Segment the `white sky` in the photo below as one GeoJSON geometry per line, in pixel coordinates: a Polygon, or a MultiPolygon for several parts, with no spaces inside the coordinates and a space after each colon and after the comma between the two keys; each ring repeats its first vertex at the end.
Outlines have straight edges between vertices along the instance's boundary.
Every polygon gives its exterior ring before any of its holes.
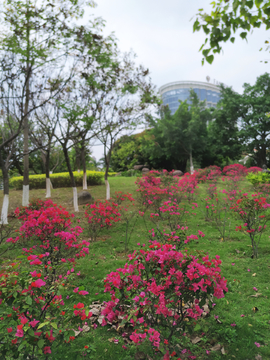
{"type": "MultiPolygon", "coordinates": [[[[152,81],[158,88],[169,82],[183,80],[206,81],[206,75],[210,76],[212,83],[214,79],[227,85],[232,86],[235,91],[242,93],[242,84],[247,83],[254,84],[258,76],[270,71],[270,63],[266,64],[259,61],[270,59],[270,54],[259,50],[270,36],[264,29],[256,29],[253,34],[248,35],[248,43],[237,36],[234,44],[228,43],[223,46],[224,53],[216,55],[212,65],[207,64],[201,65],[202,55],[198,51],[205,38],[203,32],[193,33],[192,27],[198,8],[209,9],[210,0],[96,0],[98,7],[86,11],[86,18],[92,14],[96,17],[101,17],[106,21],[105,36],[114,32],[118,42],[119,49],[123,52],[133,50],[137,55],[137,62],[149,68],[152,81]]],[[[102,146],[94,146],[92,154],[98,158],[102,157],[102,146]]]]}

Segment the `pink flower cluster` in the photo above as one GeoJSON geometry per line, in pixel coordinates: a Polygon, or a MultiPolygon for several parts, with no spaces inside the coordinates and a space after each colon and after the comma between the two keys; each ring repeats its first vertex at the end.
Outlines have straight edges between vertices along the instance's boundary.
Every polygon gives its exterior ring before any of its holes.
{"type": "Polygon", "coordinates": [[[105,200],[107,201],[99,201],[92,204],[87,204],[85,212],[85,216],[87,219],[89,226],[89,231],[92,238],[95,242],[97,236],[99,232],[102,228],[109,228],[115,223],[121,220],[121,215],[119,211],[119,205],[115,202],[105,200]]]}
{"type": "MultiPolygon", "coordinates": [[[[141,249],[129,256],[129,263],[108,275],[104,281],[105,291],[111,293],[111,300],[106,303],[102,313],[105,318],[103,325],[108,321],[119,320],[120,316],[133,325],[135,330],[130,338],[137,343],[141,342],[147,337],[158,349],[160,339],[165,328],[169,328],[172,335],[186,318],[198,319],[202,314],[203,310],[200,305],[210,293],[217,298],[222,298],[227,290],[226,281],[220,274],[220,266],[221,262],[219,256],[210,260],[207,255],[200,260],[193,256],[175,250],[174,246],[168,244],[162,245],[154,241],[150,250],[141,249]],[[142,335],[139,330],[144,323],[145,330],[142,335]]],[[[186,322],[187,326],[193,322],[186,322]]]]}

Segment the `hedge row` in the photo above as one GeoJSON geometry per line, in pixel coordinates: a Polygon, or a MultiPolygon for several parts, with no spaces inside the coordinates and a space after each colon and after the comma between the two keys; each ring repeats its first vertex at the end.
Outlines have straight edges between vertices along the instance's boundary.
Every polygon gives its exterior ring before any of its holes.
{"type": "Polygon", "coordinates": [[[262,184],[269,184],[270,182],[270,174],[265,172],[259,172],[255,174],[253,173],[249,173],[246,178],[253,186],[256,186],[262,184]]]}
{"type": "MultiPolygon", "coordinates": [[[[71,183],[69,173],[65,172],[66,173],[59,173],[51,174],[50,177],[53,187],[54,188],[71,187],[71,183]]],[[[46,177],[44,173],[40,175],[29,175],[29,181],[30,189],[46,189],[46,177]]],[[[91,186],[96,185],[101,185],[103,182],[104,172],[92,171],[87,171],[87,184],[91,186]]],[[[18,177],[14,177],[10,179],[9,183],[10,187],[14,188],[17,190],[21,190],[23,185],[23,177],[22,176],[18,177]]],[[[77,171],[73,172],[75,180],[77,186],[82,186],[83,176],[83,172],[78,173],[77,171]]],[[[116,173],[109,173],[110,177],[116,173]]]]}

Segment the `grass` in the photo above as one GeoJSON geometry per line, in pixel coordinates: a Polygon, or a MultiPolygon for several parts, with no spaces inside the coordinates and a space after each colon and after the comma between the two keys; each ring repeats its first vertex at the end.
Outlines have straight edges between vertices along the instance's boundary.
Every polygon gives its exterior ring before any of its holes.
{"type": "MultiPolygon", "coordinates": [[[[206,185],[200,185],[196,199],[199,208],[195,210],[196,215],[187,214],[186,221],[191,234],[196,234],[200,229],[206,236],[197,241],[188,243],[188,249],[195,254],[197,249],[209,254],[210,258],[220,254],[222,262],[222,274],[228,281],[228,292],[223,299],[215,300],[216,304],[210,316],[199,320],[196,325],[194,335],[181,338],[176,337],[172,340],[182,349],[187,348],[200,359],[226,359],[249,360],[254,359],[259,354],[265,359],[270,359],[270,315],[269,308],[270,286],[269,280],[270,270],[270,240],[267,232],[263,235],[259,248],[259,259],[251,259],[252,252],[249,238],[243,234],[235,231],[235,226],[241,224],[231,213],[227,213],[231,224],[231,233],[229,239],[222,239],[213,221],[205,221],[203,200],[205,197],[206,185]],[[219,344],[225,351],[224,356],[220,349],[214,352],[210,349],[219,344]],[[191,340],[196,336],[200,337],[201,341],[194,345],[191,340]],[[255,342],[260,343],[261,347],[257,349],[255,342]],[[257,292],[253,290],[253,286],[257,288],[257,292]],[[211,354],[206,354],[207,349],[211,354]]],[[[89,303],[108,300],[108,295],[103,292],[103,279],[110,272],[124,265],[127,261],[127,257],[124,251],[125,233],[125,224],[118,223],[115,227],[102,231],[97,241],[91,244],[89,256],[80,260],[76,270],[81,271],[80,281],[79,285],[84,285],[89,294],[89,303]]],[[[138,351],[153,357],[152,349],[144,345],[138,348],[134,345],[129,345],[127,351],[122,348],[124,344],[121,334],[108,327],[99,327],[95,330],[91,329],[84,337],[75,342],[70,350],[62,348],[62,359],[70,358],[73,350],[72,360],[83,350],[84,345],[90,346],[84,359],[117,359],[139,359],[138,351]],[[119,339],[119,343],[115,344],[113,338],[119,339]]],[[[154,227],[150,221],[145,222],[139,217],[129,242],[129,253],[138,248],[137,243],[147,243],[148,230],[154,227]]],[[[111,194],[120,190],[125,193],[129,192],[136,195],[135,178],[114,177],[110,178],[111,194]]],[[[52,191],[52,200],[72,211],[72,189],[56,189],[52,191]]],[[[10,211],[21,204],[21,191],[10,190],[10,211]]],[[[104,199],[105,193],[105,185],[92,187],[88,190],[95,199],[104,199]]],[[[80,205],[80,211],[76,214],[85,230],[82,237],[89,238],[87,227],[84,217],[84,209],[80,205]]],[[[31,198],[45,198],[45,190],[31,190],[31,198]]],[[[241,186],[247,188],[248,184],[244,181],[241,186]]],[[[12,258],[16,253],[6,255],[12,258]]],[[[147,358],[141,354],[141,359],[147,358]]],[[[182,354],[181,359],[187,358],[182,354]]]]}

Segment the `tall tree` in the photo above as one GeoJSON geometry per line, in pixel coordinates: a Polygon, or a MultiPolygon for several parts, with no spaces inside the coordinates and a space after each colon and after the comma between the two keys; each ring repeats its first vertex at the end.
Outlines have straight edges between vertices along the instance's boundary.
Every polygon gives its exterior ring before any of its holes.
{"type": "Polygon", "coordinates": [[[241,115],[240,111],[241,107],[241,96],[230,88],[221,86],[220,100],[216,108],[213,113],[213,121],[210,122],[208,126],[208,142],[206,151],[204,155],[204,166],[207,166],[215,164],[221,166],[225,166],[231,160],[239,160],[243,146],[242,142],[240,141],[239,126],[239,120],[241,115]]]}
{"type": "Polygon", "coordinates": [[[200,102],[195,92],[191,88],[189,99],[180,103],[178,110],[172,115],[168,107],[165,108],[160,119],[153,123],[153,128],[149,135],[149,139],[144,145],[144,151],[149,157],[150,162],[156,168],[164,168],[169,170],[176,169],[184,171],[186,170],[187,161],[190,160],[190,171],[194,171],[193,164],[193,157],[199,160],[205,150],[207,143],[207,129],[206,131],[207,122],[211,120],[211,113],[206,107],[205,102],[200,102]]]}
{"type": "MultiPolygon", "coordinates": [[[[64,2],[60,0],[53,1],[45,0],[5,0],[1,11],[1,15],[4,20],[5,32],[0,35],[2,39],[0,49],[1,54],[11,53],[16,55],[18,68],[14,74],[17,74],[16,91],[15,96],[17,100],[13,112],[17,119],[21,122],[23,121],[24,137],[24,170],[23,193],[23,205],[26,206],[29,202],[29,155],[28,150],[29,128],[29,117],[33,111],[60,93],[65,85],[70,79],[70,73],[64,74],[61,67],[59,72],[59,64],[66,61],[66,59],[72,49],[70,45],[70,40],[73,27],[71,23],[76,16],[78,18],[83,16],[83,0],[79,1],[68,0],[64,2]]],[[[92,5],[91,0],[86,3],[92,5]]]]}
{"type": "Polygon", "coordinates": [[[264,165],[270,165],[269,162],[270,134],[270,123],[269,119],[270,99],[270,74],[266,73],[265,74],[257,78],[256,82],[253,86],[249,84],[244,84],[244,91],[241,97],[241,115],[240,122],[241,126],[240,133],[241,139],[247,147],[258,167],[262,167],[264,165]]]}
{"type": "Polygon", "coordinates": [[[141,66],[135,67],[133,52],[122,56],[118,54],[115,63],[113,63],[106,81],[96,94],[95,100],[98,105],[99,112],[97,118],[97,122],[100,130],[96,137],[103,144],[105,164],[106,165],[104,178],[106,187],[106,199],[110,199],[110,188],[108,179],[108,175],[112,151],[115,145],[117,138],[124,134],[131,134],[137,127],[140,123],[144,122],[147,117],[155,109],[157,104],[159,104],[159,100],[155,93],[155,89],[151,83],[151,79],[148,77],[149,71],[141,66]]]}
{"type": "MultiPolygon", "coordinates": [[[[204,13],[204,9],[200,9],[196,19],[193,25],[193,32],[201,30],[207,35],[205,42],[200,49],[202,51],[203,57],[202,63],[204,63],[204,59],[211,64],[214,59],[214,54],[222,52],[222,44],[230,40],[233,44],[235,41],[235,33],[240,30],[239,36],[243,39],[247,39],[248,33],[252,32],[254,28],[259,28],[264,25],[267,31],[270,27],[270,0],[247,0],[243,1],[239,0],[219,0],[211,2],[212,7],[212,11],[208,13],[204,13]]],[[[269,44],[269,40],[265,40],[265,43],[269,44]]],[[[268,50],[268,45],[266,49],[268,50]]]]}

